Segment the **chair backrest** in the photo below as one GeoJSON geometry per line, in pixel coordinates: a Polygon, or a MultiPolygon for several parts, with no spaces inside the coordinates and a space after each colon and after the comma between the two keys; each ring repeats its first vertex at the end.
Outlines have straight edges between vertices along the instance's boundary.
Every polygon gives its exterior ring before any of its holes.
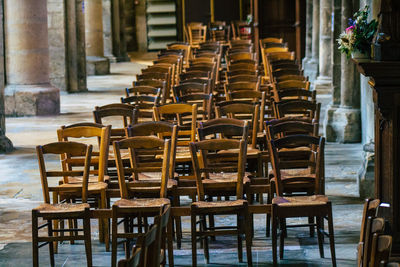
{"type": "Polygon", "coordinates": [[[248,102],[238,101],[227,101],[225,102],[221,102],[216,105],[216,118],[220,118],[224,117],[249,121],[249,125],[250,129],[249,133],[251,134],[251,144],[252,148],[256,148],[258,127],[259,126],[259,122],[260,106],[257,104],[253,104],[248,102]]]}
{"type": "Polygon", "coordinates": [[[283,75],[279,77],[275,77],[274,79],[276,82],[280,82],[290,80],[307,81],[309,80],[308,76],[300,75],[293,75],[287,74],[289,75],[283,75]]]}
{"type": "Polygon", "coordinates": [[[248,81],[244,82],[240,82],[228,83],[224,84],[225,93],[226,95],[230,92],[237,91],[246,90],[250,90],[259,91],[260,87],[259,88],[260,84],[257,80],[257,82],[251,82],[248,81]]]}
{"type": "Polygon", "coordinates": [[[321,104],[306,100],[286,100],[276,103],[275,104],[275,110],[277,118],[281,118],[289,116],[298,116],[302,117],[309,118],[309,120],[314,122],[319,123],[320,113],[321,104]]]}
{"type": "Polygon", "coordinates": [[[193,25],[189,25],[191,24],[187,25],[187,29],[189,36],[189,41],[192,46],[194,45],[195,46],[200,44],[201,43],[206,41],[207,27],[208,26],[193,25]]]}
{"type": "Polygon", "coordinates": [[[282,121],[278,119],[266,122],[267,140],[270,140],[284,137],[285,136],[297,134],[301,134],[314,136],[318,136],[318,124],[301,121],[293,119],[294,120],[284,120],[282,121]]]}
{"type": "MultiPolygon", "coordinates": [[[[118,174],[121,198],[124,199],[129,199],[134,194],[129,191],[131,183],[124,178],[132,174],[136,180],[140,173],[151,172],[157,172],[161,173],[160,194],[160,198],[167,198],[167,185],[169,177],[169,173],[171,150],[171,141],[168,139],[166,140],[151,136],[135,136],[119,141],[114,142],[114,151],[118,174]],[[130,160],[130,167],[125,167],[122,161],[121,150],[129,150],[130,160]],[[162,162],[161,166],[153,163],[157,161],[157,156],[162,157],[162,162]]],[[[145,187],[155,185],[146,185],[146,183],[142,183],[141,186],[145,187]]]]}
{"type": "MultiPolygon", "coordinates": [[[[385,227],[385,220],[382,218],[377,218],[373,216],[367,217],[367,222],[365,234],[365,240],[363,248],[363,255],[362,259],[361,266],[366,267],[375,266],[379,266],[380,261],[375,263],[372,259],[372,253],[376,258],[376,253],[378,237],[384,233],[385,227]]],[[[386,258],[388,259],[389,254],[386,258]]],[[[390,250],[389,253],[390,255],[390,250]]]]}
{"type": "Polygon", "coordinates": [[[189,62],[189,58],[191,49],[190,45],[187,43],[171,43],[173,44],[168,44],[167,47],[169,49],[179,49],[184,51],[185,52],[183,56],[183,63],[186,67],[187,66],[189,62]]]}
{"type": "Polygon", "coordinates": [[[285,90],[274,91],[274,101],[278,102],[288,100],[298,99],[301,100],[306,100],[312,102],[316,102],[316,91],[311,91],[304,89],[283,89],[285,90]]]}
{"type": "Polygon", "coordinates": [[[197,130],[198,134],[199,141],[203,141],[203,140],[216,138],[241,139],[247,141],[249,135],[248,130],[249,132],[249,126],[247,121],[238,120],[236,119],[222,118],[213,119],[205,122],[200,122],[197,130]]]}
{"type": "Polygon", "coordinates": [[[161,104],[161,100],[159,96],[139,95],[132,95],[134,96],[125,97],[121,97],[121,103],[129,104],[133,106],[134,108],[139,109],[141,113],[141,117],[152,119],[153,115],[152,109],[153,107],[161,104]]]}
{"type": "MultiPolygon", "coordinates": [[[[166,206],[160,216],[156,216],[154,220],[154,224],[157,225],[158,229],[155,242],[152,243],[149,247],[150,258],[148,258],[147,265],[145,266],[160,266],[161,264],[161,250],[162,248],[165,252],[166,235],[167,227],[170,217],[170,213],[171,209],[170,206],[166,206]]],[[[164,258],[166,254],[166,253],[163,253],[164,258]]]]}
{"type": "MultiPolygon", "coordinates": [[[[106,126],[99,124],[86,122],[88,123],[79,123],[66,126],[61,126],[57,131],[58,141],[68,141],[79,139],[82,143],[82,140],[89,138],[89,142],[95,139],[98,144],[98,151],[93,152],[91,164],[98,167],[95,170],[91,171],[91,174],[98,175],[98,182],[104,182],[104,178],[107,171],[108,158],[110,141],[111,129],[110,125],[106,126]]],[[[68,154],[61,154],[62,165],[64,170],[72,170],[74,166],[84,166],[84,159],[70,158],[68,154]]],[[[64,183],[68,183],[68,175],[63,178],[64,183]]]]}
{"type": "MultiPolygon", "coordinates": [[[[127,130],[128,137],[143,136],[157,136],[162,139],[171,139],[171,155],[169,169],[169,175],[170,179],[174,179],[175,163],[176,150],[178,130],[178,126],[168,122],[160,121],[151,121],[147,122],[144,122],[129,126],[127,130]]],[[[155,164],[157,162],[162,162],[162,159],[153,159],[155,164]]]]}
{"type": "Polygon", "coordinates": [[[193,83],[195,82],[189,83],[190,82],[186,83],[182,83],[178,85],[173,88],[173,94],[175,98],[178,97],[195,93],[206,94],[211,93],[207,90],[209,89],[207,85],[207,83],[193,83]]]}
{"type": "Polygon", "coordinates": [[[285,190],[285,185],[288,180],[286,179],[281,179],[281,171],[293,169],[300,169],[308,168],[315,174],[315,178],[311,177],[305,177],[301,176],[297,177],[292,177],[290,180],[291,183],[298,181],[305,182],[314,182],[315,186],[314,193],[319,194],[325,190],[320,187],[324,185],[324,151],[325,139],[322,137],[317,137],[309,135],[290,135],[277,139],[273,139],[268,142],[272,167],[276,181],[275,183],[277,195],[282,197],[285,190]],[[306,150],[302,149],[298,150],[295,148],[303,148],[307,147],[310,148],[306,150]]]}
{"type": "Polygon", "coordinates": [[[208,120],[212,118],[213,106],[213,95],[211,94],[198,93],[194,94],[187,94],[176,98],[176,102],[178,103],[182,103],[191,104],[191,105],[196,104],[198,108],[197,112],[198,116],[197,120],[208,120]]]}
{"type": "Polygon", "coordinates": [[[283,43],[283,39],[282,38],[268,37],[266,38],[264,38],[259,40],[260,44],[260,48],[264,47],[264,44],[271,43],[283,43]]]}
{"type": "Polygon", "coordinates": [[[357,249],[357,255],[358,265],[359,267],[363,266],[362,261],[363,263],[363,255],[364,247],[365,243],[368,218],[371,217],[376,217],[378,208],[379,208],[380,203],[381,203],[379,199],[373,199],[369,198],[365,200],[363,210],[363,214],[361,224],[360,237],[357,249]]]}
{"type": "Polygon", "coordinates": [[[82,196],[82,202],[86,203],[88,195],[88,182],[90,169],[90,165],[92,152],[92,145],[88,145],[80,143],[64,141],[60,142],[51,143],[44,145],[36,147],[36,151],[38,159],[43,194],[44,202],[50,204],[49,182],[47,178],[54,177],[62,178],[69,177],[82,177],[82,186],[81,190],[82,196]],[[47,170],[45,160],[45,154],[52,154],[59,155],[64,157],[73,158],[84,158],[83,170],[66,170],[63,166],[61,170],[47,170]]]}
{"type": "MultiPolygon", "coordinates": [[[[151,249],[152,245],[156,243],[157,241],[157,234],[159,231],[158,225],[154,224],[153,224],[147,232],[143,234],[139,234],[138,239],[137,237],[136,246],[134,247],[140,248],[141,252],[140,254],[140,258],[138,266],[143,267],[151,266],[148,264],[153,260],[156,255],[153,255],[153,250],[151,249]]],[[[152,265],[155,266],[157,265],[152,265]]]]}
{"type": "Polygon", "coordinates": [[[125,89],[125,96],[128,97],[132,95],[150,95],[155,96],[159,94],[160,90],[162,90],[162,87],[156,88],[158,87],[146,86],[135,86],[134,84],[134,87],[125,89]]]}
{"type": "Polygon", "coordinates": [[[282,81],[273,83],[275,89],[278,90],[282,90],[292,88],[309,90],[310,88],[310,83],[309,81],[293,80],[284,80],[286,81],[282,81]]]}
{"type": "Polygon", "coordinates": [[[96,106],[93,112],[94,122],[98,124],[104,124],[106,119],[109,125],[111,119],[114,123],[114,118],[118,118],[122,121],[122,125],[111,124],[112,126],[110,133],[110,145],[114,141],[119,140],[126,137],[125,128],[135,123],[135,118],[134,113],[135,107],[131,105],[127,104],[119,103],[113,103],[115,104],[110,104],[102,106],[96,106]]]}
{"type": "Polygon", "coordinates": [[[196,179],[197,193],[200,201],[205,201],[205,195],[211,190],[215,193],[218,189],[222,194],[225,191],[234,189],[237,199],[243,199],[243,183],[245,172],[246,155],[247,151],[247,145],[245,140],[221,139],[211,139],[194,143],[193,141],[189,146],[191,153],[193,166],[196,179]],[[213,183],[205,183],[203,180],[203,174],[207,180],[211,173],[236,173],[236,179],[231,180],[227,179],[222,179],[217,184],[213,183]],[[228,153],[230,149],[235,149],[232,153],[228,153]],[[226,153],[219,153],[217,152],[222,150],[226,153]],[[201,160],[198,154],[199,151],[201,154],[201,160]],[[237,151],[239,148],[239,154],[237,151]]]}
{"type": "Polygon", "coordinates": [[[247,70],[251,70],[255,71],[258,70],[258,66],[252,63],[238,62],[236,63],[228,64],[227,67],[228,71],[232,71],[247,70]]]}
{"type": "Polygon", "coordinates": [[[177,104],[171,104],[159,106],[153,108],[154,112],[154,117],[156,121],[167,121],[179,126],[177,146],[187,146],[189,142],[195,141],[195,134],[197,115],[197,111],[198,109],[196,104],[191,105],[189,104],[175,103],[177,104]]]}

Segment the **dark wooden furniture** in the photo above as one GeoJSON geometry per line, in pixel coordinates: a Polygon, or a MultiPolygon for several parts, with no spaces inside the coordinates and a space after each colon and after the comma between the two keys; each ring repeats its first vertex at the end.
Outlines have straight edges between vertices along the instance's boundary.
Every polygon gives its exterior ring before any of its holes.
{"type": "Polygon", "coordinates": [[[375,198],[390,204],[390,208],[386,209],[382,215],[390,223],[391,234],[393,238],[392,256],[400,256],[400,197],[400,170],[398,166],[399,159],[400,144],[398,141],[400,137],[400,122],[399,118],[400,110],[400,61],[375,61],[367,60],[353,60],[355,63],[360,73],[370,78],[369,84],[373,87],[373,100],[375,104],[375,198]]]}
{"type": "Polygon", "coordinates": [[[66,240],[72,241],[77,240],[84,240],[87,260],[87,266],[92,266],[91,238],[90,227],[90,207],[87,202],[90,164],[92,152],[92,146],[74,142],[58,142],[36,147],[40,171],[44,203],[32,210],[32,236],[33,266],[39,266],[39,248],[47,244],[49,245],[50,262],[51,266],[55,266],[54,257],[54,242],[66,240]],[[49,154],[61,155],[68,154],[72,159],[77,157],[84,158],[84,163],[83,170],[78,171],[66,170],[63,168],[60,170],[47,170],[44,155],[49,154]],[[50,196],[50,192],[71,192],[73,189],[82,199],[82,203],[78,204],[74,203],[61,203],[55,202],[51,203],[50,196]],[[49,183],[49,178],[55,177],[71,177],[79,178],[82,182],[81,186],[72,189],[58,186],[53,186],[54,183],[49,183]],[[54,220],[75,220],[78,219],[83,219],[83,229],[73,228],[75,229],[53,229],[52,224],[54,220]],[[48,236],[39,236],[39,229],[47,226],[48,230],[48,236]],[[48,222],[40,226],[39,225],[38,219],[41,218],[48,222]],[[54,233],[63,233],[70,232],[70,235],[54,235],[54,233]],[[78,235],[79,231],[83,231],[83,235],[78,235]],[[39,245],[39,241],[44,243],[39,245]]]}

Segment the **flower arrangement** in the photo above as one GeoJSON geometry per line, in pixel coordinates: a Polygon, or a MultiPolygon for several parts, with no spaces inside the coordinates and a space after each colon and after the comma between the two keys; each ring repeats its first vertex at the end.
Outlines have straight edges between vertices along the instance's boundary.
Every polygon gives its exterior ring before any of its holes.
{"type": "Polygon", "coordinates": [[[371,43],[374,35],[377,29],[378,22],[376,20],[372,20],[368,23],[369,7],[367,4],[363,9],[361,9],[354,14],[352,18],[349,19],[349,26],[344,32],[340,34],[338,41],[339,45],[339,50],[343,53],[349,57],[354,52],[359,52],[363,54],[369,54],[371,49],[371,43]]]}

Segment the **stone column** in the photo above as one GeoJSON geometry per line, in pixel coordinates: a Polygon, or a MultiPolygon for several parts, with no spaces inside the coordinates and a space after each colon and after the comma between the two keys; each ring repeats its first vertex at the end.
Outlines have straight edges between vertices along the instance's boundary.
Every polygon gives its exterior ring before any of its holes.
{"type": "Polygon", "coordinates": [[[125,32],[126,28],[125,19],[126,21],[125,6],[125,0],[113,0],[112,3],[112,48],[113,54],[118,62],[131,61],[127,53],[126,33],[125,32]]]}
{"type": "Polygon", "coordinates": [[[320,26],[319,45],[319,75],[315,83],[315,90],[320,94],[330,94],[332,89],[332,80],[331,57],[331,32],[332,24],[331,20],[332,10],[332,0],[320,0],[320,21],[319,28],[320,26]]]}
{"type": "Polygon", "coordinates": [[[333,28],[331,40],[331,47],[332,61],[331,65],[332,71],[332,91],[331,102],[327,108],[327,111],[325,116],[325,120],[323,124],[325,129],[325,136],[327,140],[331,142],[335,142],[337,137],[336,134],[336,130],[332,127],[332,123],[334,123],[334,115],[340,104],[341,72],[341,54],[338,48],[337,40],[342,30],[342,26],[341,19],[342,21],[341,10],[342,0],[332,0],[333,18],[333,28]]]}
{"type": "Polygon", "coordinates": [[[5,119],[5,112],[4,91],[4,87],[5,83],[4,76],[4,30],[3,23],[4,19],[3,12],[3,1],[0,1],[0,152],[10,152],[13,148],[12,142],[7,138],[5,134],[6,130],[5,119]]]}
{"type": "Polygon", "coordinates": [[[54,115],[59,113],[60,109],[60,94],[58,89],[50,85],[49,78],[49,55],[47,13],[47,0],[5,0],[5,25],[6,77],[7,85],[5,91],[5,106],[6,114],[15,116],[30,115],[54,115]]]}
{"type": "MultiPolygon", "coordinates": [[[[336,136],[336,140],[330,140],[345,143],[361,142],[361,124],[360,101],[360,93],[359,76],[355,69],[355,66],[348,57],[342,53],[341,58],[341,67],[340,100],[340,107],[334,112],[332,126],[336,136]]],[[[353,15],[353,7],[352,0],[342,0],[342,16],[341,25],[343,31],[348,25],[348,18],[353,15]]]]}
{"type": "Polygon", "coordinates": [[[146,52],[147,50],[147,38],[146,17],[146,1],[144,0],[138,0],[139,4],[135,6],[135,10],[136,28],[136,35],[138,46],[138,51],[142,52],[146,52]]]}
{"type": "Polygon", "coordinates": [[[113,54],[113,9],[112,0],[102,0],[103,12],[103,29],[104,51],[104,56],[108,58],[110,62],[116,62],[116,58],[113,54]]]}
{"type": "Polygon", "coordinates": [[[307,20],[308,26],[310,23],[312,28],[311,51],[311,58],[304,66],[305,74],[308,76],[310,81],[313,82],[315,81],[318,75],[319,69],[318,64],[319,66],[319,34],[320,12],[320,0],[312,0],[312,21],[307,20]]]}
{"type": "Polygon", "coordinates": [[[313,23],[312,19],[313,13],[312,15],[313,9],[312,4],[312,0],[307,0],[306,5],[306,39],[305,56],[303,59],[303,66],[311,59],[312,47],[312,27],[313,27],[312,23],[313,23]]]}
{"type": "Polygon", "coordinates": [[[103,11],[102,6],[102,0],[85,0],[84,4],[85,16],[85,33],[86,45],[87,67],[87,75],[101,75],[108,74],[110,70],[110,65],[108,59],[104,57],[103,25],[103,19],[102,15],[103,11]]]}
{"type": "Polygon", "coordinates": [[[86,68],[85,34],[84,0],[65,0],[66,12],[66,50],[67,58],[66,56],[67,74],[67,88],[68,92],[76,92],[87,91],[86,68]]]}

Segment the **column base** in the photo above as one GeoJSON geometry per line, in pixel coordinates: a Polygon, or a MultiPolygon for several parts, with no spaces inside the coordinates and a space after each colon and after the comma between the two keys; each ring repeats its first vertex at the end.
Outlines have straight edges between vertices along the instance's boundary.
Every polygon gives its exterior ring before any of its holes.
{"type": "Polygon", "coordinates": [[[2,136],[0,136],[0,152],[7,152],[5,153],[13,151],[13,145],[10,139],[9,139],[4,135],[2,136]]]}
{"type": "Polygon", "coordinates": [[[110,62],[108,58],[104,57],[91,56],[87,56],[86,59],[87,64],[86,65],[87,75],[105,75],[110,73],[110,62]]]}
{"type": "Polygon", "coordinates": [[[318,91],[317,92],[317,94],[332,94],[332,79],[331,77],[323,76],[318,76],[316,80],[314,82],[314,90],[318,91]]]}
{"type": "Polygon", "coordinates": [[[49,84],[41,84],[37,85],[7,85],[5,88],[5,114],[9,116],[32,116],[55,115],[60,114],[60,90],[49,84]]]}
{"type": "Polygon", "coordinates": [[[360,109],[329,107],[326,113],[325,124],[325,130],[326,140],[330,142],[349,143],[356,143],[361,141],[361,113],[360,109]]]}
{"type": "Polygon", "coordinates": [[[374,143],[370,143],[365,145],[364,146],[364,153],[363,157],[364,157],[363,163],[358,173],[358,182],[360,198],[364,199],[369,198],[374,198],[375,182],[375,176],[374,172],[375,168],[374,156],[375,158],[374,147],[374,143]]]}
{"type": "Polygon", "coordinates": [[[319,70],[319,66],[318,61],[316,61],[312,59],[303,62],[304,75],[309,77],[309,81],[312,82],[314,82],[317,78],[319,70]]]}
{"type": "Polygon", "coordinates": [[[116,57],[117,62],[130,62],[131,60],[128,54],[126,53],[122,55],[117,57],[117,59],[116,57]]]}

